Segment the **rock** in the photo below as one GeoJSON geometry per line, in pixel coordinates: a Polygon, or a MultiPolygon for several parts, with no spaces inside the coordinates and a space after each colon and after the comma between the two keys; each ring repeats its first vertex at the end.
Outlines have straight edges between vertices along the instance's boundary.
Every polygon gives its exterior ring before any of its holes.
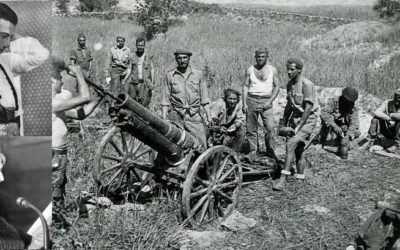
{"type": "Polygon", "coordinates": [[[213,231],[206,231],[200,232],[192,230],[185,230],[180,233],[176,238],[178,242],[177,242],[179,249],[191,249],[195,246],[203,248],[208,248],[212,246],[214,242],[215,242],[221,239],[225,238],[226,234],[225,232],[213,231]]]}
{"type": "Polygon", "coordinates": [[[248,218],[244,216],[239,212],[235,210],[232,214],[225,219],[220,225],[223,228],[225,228],[231,231],[242,231],[249,230],[254,227],[256,226],[257,222],[256,220],[252,218],[248,218]]]}
{"type": "Polygon", "coordinates": [[[102,208],[106,208],[111,207],[113,203],[112,202],[109,198],[105,197],[95,197],[91,199],[87,202],[90,204],[93,204],[98,206],[102,208]]]}
{"type": "Polygon", "coordinates": [[[125,210],[126,211],[143,211],[147,208],[144,207],[146,206],[142,204],[126,203],[122,205],[113,205],[109,208],[112,210],[119,211],[125,210]]]}
{"type": "Polygon", "coordinates": [[[321,215],[325,215],[330,213],[331,211],[331,210],[325,207],[320,206],[316,205],[306,205],[302,207],[305,212],[316,212],[321,215]]]}

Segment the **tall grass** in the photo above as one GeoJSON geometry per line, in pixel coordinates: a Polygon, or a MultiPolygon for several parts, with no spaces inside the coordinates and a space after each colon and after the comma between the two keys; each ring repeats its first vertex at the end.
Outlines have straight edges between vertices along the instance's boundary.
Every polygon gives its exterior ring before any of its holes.
{"type": "MultiPolygon", "coordinates": [[[[318,85],[332,87],[341,87],[350,85],[369,92],[383,98],[390,96],[390,91],[398,86],[397,80],[400,76],[400,71],[393,67],[398,62],[399,58],[394,58],[392,64],[385,66],[380,72],[373,72],[367,67],[379,55],[381,51],[373,51],[369,53],[326,53],[313,49],[300,49],[300,40],[322,34],[327,31],[323,25],[285,22],[278,22],[267,25],[256,25],[215,16],[205,16],[203,17],[189,18],[185,23],[172,27],[166,35],[149,42],[148,46],[154,57],[156,68],[156,86],[154,95],[155,104],[159,101],[161,83],[164,79],[166,72],[174,68],[175,64],[173,53],[176,48],[186,48],[193,52],[191,63],[194,67],[205,70],[209,81],[211,97],[215,99],[221,95],[222,89],[228,86],[239,88],[243,82],[245,69],[254,62],[254,51],[259,47],[268,47],[270,51],[270,60],[277,68],[284,83],[288,80],[286,76],[285,61],[290,57],[302,57],[306,65],[303,74],[318,85]]],[[[133,49],[135,38],[139,36],[141,28],[133,24],[93,19],[67,18],[61,18],[55,17],[53,53],[68,59],[70,47],[76,43],[76,35],[81,32],[87,34],[89,46],[98,41],[103,43],[103,49],[94,53],[94,64],[97,80],[102,80],[105,67],[104,62],[108,50],[115,42],[116,35],[124,35],[127,39],[127,45],[133,49]]],[[[382,42],[394,44],[398,41],[398,36],[391,40],[382,42]]]]}

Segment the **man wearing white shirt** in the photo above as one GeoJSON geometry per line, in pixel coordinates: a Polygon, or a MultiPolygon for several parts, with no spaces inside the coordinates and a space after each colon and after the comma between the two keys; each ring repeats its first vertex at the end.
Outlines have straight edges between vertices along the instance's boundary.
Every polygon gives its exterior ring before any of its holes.
{"type": "Polygon", "coordinates": [[[29,71],[41,65],[49,57],[49,51],[41,45],[37,39],[30,37],[25,37],[15,32],[18,21],[18,17],[14,11],[6,4],[0,2],[0,136],[19,136],[21,122],[20,117],[23,113],[21,95],[21,88],[19,79],[14,79],[21,74],[29,71]]]}

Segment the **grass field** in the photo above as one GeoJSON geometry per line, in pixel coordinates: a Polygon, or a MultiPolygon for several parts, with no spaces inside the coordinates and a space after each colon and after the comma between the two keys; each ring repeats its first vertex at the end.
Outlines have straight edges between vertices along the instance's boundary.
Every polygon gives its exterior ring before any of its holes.
{"type": "MultiPolygon", "coordinates": [[[[367,215],[373,211],[373,201],[382,197],[387,187],[399,183],[400,177],[395,169],[399,161],[375,157],[364,151],[355,151],[348,161],[342,161],[328,157],[316,149],[310,151],[312,166],[308,185],[300,186],[290,181],[287,193],[275,193],[271,191],[271,179],[245,187],[237,210],[250,217],[257,218],[259,223],[255,229],[244,233],[229,233],[227,238],[214,244],[212,249],[343,249],[367,215]],[[305,209],[308,205],[317,205],[329,208],[329,212],[323,214],[305,209]],[[387,181],[381,183],[375,176],[387,181]]],[[[373,50],[369,53],[349,53],[345,54],[325,53],[315,49],[299,50],[299,42],[303,39],[326,33],[328,29],[325,24],[313,23],[271,22],[265,25],[239,21],[235,18],[205,15],[190,18],[171,28],[167,34],[149,42],[148,46],[155,59],[156,71],[156,86],[154,91],[153,108],[159,111],[160,85],[167,71],[175,66],[173,51],[178,48],[186,48],[194,53],[191,62],[196,68],[203,69],[207,75],[210,95],[214,101],[222,95],[222,89],[228,86],[240,88],[246,67],[253,63],[254,51],[259,47],[270,48],[270,60],[278,69],[282,82],[286,83],[285,62],[288,57],[302,57],[306,63],[304,75],[318,85],[339,87],[351,85],[385,99],[391,95],[391,90],[398,87],[400,57],[395,57],[381,71],[372,72],[367,67],[381,52],[373,50]]],[[[71,146],[70,153],[69,183],[67,189],[68,218],[75,223],[69,232],[52,231],[56,247],[80,246],[93,248],[100,247],[143,249],[170,249],[176,247],[174,235],[181,230],[178,213],[179,203],[172,199],[156,199],[146,206],[147,210],[134,212],[98,210],[88,219],[77,219],[76,200],[82,191],[93,192],[93,184],[90,174],[93,155],[98,143],[107,131],[90,131],[83,142],[77,133],[70,135],[71,146]]],[[[134,42],[141,32],[141,28],[131,23],[93,19],[54,17],[53,54],[67,59],[71,47],[75,45],[77,33],[87,34],[88,46],[101,41],[104,49],[94,52],[95,77],[99,82],[103,82],[106,52],[114,43],[116,35],[124,35],[127,39],[127,46],[134,48],[134,42]]],[[[400,41],[398,34],[380,42],[393,46],[400,41]]],[[[214,228],[210,226],[198,230],[214,228]]],[[[343,13],[335,16],[345,17],[343,13]]],[[[308,10],[316,15],[315,10],[308,10]]]]}

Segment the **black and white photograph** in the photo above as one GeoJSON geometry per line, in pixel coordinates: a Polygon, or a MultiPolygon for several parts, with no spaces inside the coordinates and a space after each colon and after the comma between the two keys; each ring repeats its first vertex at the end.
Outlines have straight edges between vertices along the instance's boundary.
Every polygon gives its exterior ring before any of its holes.
{"type": "Polygon", "coordinates": [[[51,158],[51,137],[0,137],[0,249],[50,249],[49,228],[52,220],[51,217],[52,206],[51,193],[51,170],[50,166],[51,158]]]}
{"type": "Polygon", "coordinates": [[[52,248],[57,249],[304,249],[400,249],[400,38],[400,2],[396,0],[159,0],[53,0],[52,5],[51,31],[52,102],[52,248]]]}
{"type": "Polygon", "coordinates": [[[0,74],[1,78],[0,103],[1,107],[0,122],[0,136],[51,136],[51,97],[50,93],[51,66],[49,56],[51,49],[51,1],[1,1],[0,4],[0,30],[1,34],[0,49],[0,74]]]}

